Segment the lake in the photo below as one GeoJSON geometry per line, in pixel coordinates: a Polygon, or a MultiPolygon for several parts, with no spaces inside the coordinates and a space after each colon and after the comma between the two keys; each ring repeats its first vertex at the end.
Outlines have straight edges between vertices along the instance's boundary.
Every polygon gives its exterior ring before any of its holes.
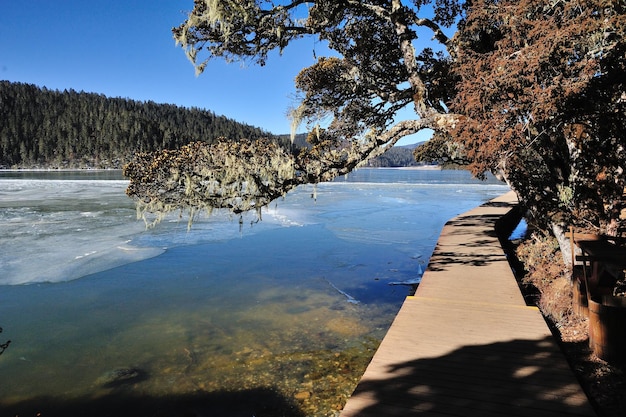
{"type": "Polygon", "coordinates": [[[300,187],[264,210],[262,221],[256,223],[253,215],[245,216],[240,229],[239,217],[221,213],[198,217],[189,231],[186,218],[173,215],[154,228],[147,228],[124,193],[127,183],[119,171],[41,172],[0,171],[0,343],[10,339],[12,344],[0,357],[0,415],[56,415],[151,414],[150,407],[173,410],[181,415],[275,416],[334,416],[352,391],[402,303],[424,270],[445,221],[509,190],[506,186],[492,178],[485,182],[472,179],[466,171],[399,169],[361,169],[346,177],[314,187],[300,187]]]}

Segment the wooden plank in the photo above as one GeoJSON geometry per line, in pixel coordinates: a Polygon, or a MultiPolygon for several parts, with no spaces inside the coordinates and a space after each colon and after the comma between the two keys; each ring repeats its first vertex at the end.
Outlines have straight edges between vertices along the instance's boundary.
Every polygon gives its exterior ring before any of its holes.
{"type": "Polygon", "coordinates": [[[500,198],[451,220],[444,229],[427,270],[415,295],[406,299],[356,389],[341,413],[341,417],[394,416],[418,415],[433,416],[479,416],[484,417],[507,416],[529,417],[542,416],[595,416],[594,412],[537,308],[526,305],[493,231],[495,221],[508,210],[513,201],[511,194],[500,198]]]}

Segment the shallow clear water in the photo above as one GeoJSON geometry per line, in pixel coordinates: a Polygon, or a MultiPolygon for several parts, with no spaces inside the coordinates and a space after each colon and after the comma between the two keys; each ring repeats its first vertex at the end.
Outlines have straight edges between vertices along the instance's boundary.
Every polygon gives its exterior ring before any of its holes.
{"type": "Polygon", "coordinates": [[[252,225],[247,217],[241,232],[237,220],[221,215],[197,219],[191,230],[174,215],[152,230],[136,219],[132,202],[123,195],[126,182],[116,173],[77,173],[0,174],[0,325],[3,329],[0,340],[12,339],[11,345],[0,358],[0,409],[23,414],[31,406],[45,408],[43,397],[55,397],[57,409],[83,398],[95,399],[112,394],[148,397],[268,389],[307,415],[333,415],[351,392],[411,286],[390,284],[416,281],[428,260],[443,224],[450,218],[508,190],[498,182],[476,182],[464,171],[365,169],[334,182],[317,186],[317,201],[311,199],[313,188],[300,188],[263,212],[263,221],[252,225]]]}

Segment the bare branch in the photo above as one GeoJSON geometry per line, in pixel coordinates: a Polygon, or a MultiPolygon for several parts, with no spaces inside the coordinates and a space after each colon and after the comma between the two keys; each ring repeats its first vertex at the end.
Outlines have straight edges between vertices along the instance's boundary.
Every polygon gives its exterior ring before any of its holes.
{"type": "Polygon", "coordinates": [[[434,39],[435,39],[445,46],[447,46],[450,40],[444,33],[440,26],[433,21],[429,19],[425,18],[419,18],[415,20],[415,25],[426,27],[430,29],[434,32],[434,39]]]}

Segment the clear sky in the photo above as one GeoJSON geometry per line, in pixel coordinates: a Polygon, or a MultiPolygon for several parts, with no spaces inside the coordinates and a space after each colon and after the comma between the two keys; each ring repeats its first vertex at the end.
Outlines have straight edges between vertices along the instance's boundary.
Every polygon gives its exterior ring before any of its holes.
{"type": "Polygon", "coordinates": [[[274,133],[290,133],[290,123],[285,113],[294,102],[294,79],[300,69],[314,63],[313,50],[316,46],[312,38],[287,47],[282,56],[274,55],[264,67],[253,65],[244,67],[239,63],[226,64],[223,60],[212,60],[202,75],[196,77],[192,64],[187,60],[182,49],[176,46],[170,29],[182,23],[193,6],[192,0],[0,0],[0,79],[31,84],[58,90],[70,89],[138,100],[203,108],[274,133]]]}

